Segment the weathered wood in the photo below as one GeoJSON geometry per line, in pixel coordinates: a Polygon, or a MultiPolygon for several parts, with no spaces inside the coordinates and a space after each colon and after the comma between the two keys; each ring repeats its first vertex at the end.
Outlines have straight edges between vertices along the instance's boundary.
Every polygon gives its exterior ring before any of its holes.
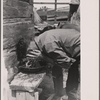
{"type": "Polygon", "coordinates": [[[4,1],[3,4],[3,18],[12,18],[25,17],[31,17],[33,13],[33,9],[32,11],[33,7],[32,4],[25,2],[17,0],[6,0],[8,1],[4,1]]]}
{"type": "Polygon", "coordinates": [[[4,50],[4,55],[5,67],[8,68],[12,67],[16,67],[18,62],[17,59],[16,52],[11,52],[7,51],[9,52],[5,51],[4,50]]]}
{"type": "Polygon", "coordinates": [[[3,44],[3,48],[10,48],[16,45],[16,44],[19,40],[19,39],[23,37],[24,38],[25,38],[28,43],[28,40],[30,40],[30,38],[34,37],[34,28],[32,24],[31,25],[31,21],[26,21],[24,22],[14,23],[4,24],[4,28],[3,37],[4,37],[3,44]]]}
{"type": "Polygon", "coordinates": [[[39,92],[37,91],[38,92],[33,92],[29,93],[31,92],[22,91],[18,91],[9,89],[10,90],[5,91],[7,92],[7,96],[6,94],[4,98],[2,99],[4,100],[39,100],[39,92]]]}
{"type": "Polygon", "coordinates": [[[10,87],[12,90],[20,90],[32,92],[33,91],[37,88],[42,81],[45,75],[45,73],[35,74],[26,74],[20,73],[15,76],[13,81],[11,82],[10,87]]]}
{"type": "Polygon", "coordinates": [[[4,90],[3,89],[4,95],[3,100],[16,100],[16,91],[12,91],[11,89],[7,88],[4,90]]]}
{"type": "Polygon", "coordinates": [[[14,91],[10,90],[9,93],[9,100],[16,100],[16,91],[14,91]]]}
{"type": "Polygon", "coordinates": [[[23,22],[30,21],[31,23],[31,18],[13,18],[11,19],[3,19],[3,24],[15,23],[19,22],[23,22]]]}
{"type": "Polygon", "coordinates": [[[28,43],[29,43],[31,38],[34,37],[34,33],[32,32],[34,32],[34,28],[32,24],[31,25],[31,21],[25,21],[27,22],[22,23],[24,22],[17,23],[13,23],[9,24],[11,23],[4,24],[4,29],[3,38],[4,36],[3,43],[3,47],[4,51],[6,54],[4,58],[5,58],[5,63],[6,67],[10,66],[14,66],[12,67],[16,66],[17,62],[17,58],[15,50],[16,50],[15,46],[16,44],[19,40],[19,39],[23,37],[23,39],[24,37],[28,45],[28,43]],[[13,51],[15,52],[10,52],[13,51]],[[27,23],[28,22],[30,23],[27,23]]]}
{"type": "Polygon", "coordinates": [[[12,4],[13,0],[6,0],[6,4],[10,6],[12,6],[12,4]]]}
{"type": "MultiPolygon", "coordinates": [[[[34,4],[55,4],[55,3],[56,2],[34,2],[34,4]]],[[[60,2],[56,3],[57,4],[58,4],[63,5],[61,4],[66,5],[71,3],[60,2]]]]}
{"type": "MultiPolygon", "coordinates": [[[[11,36],[12,37],[13,36],[17,37],[15,35],[18,33],[22,34],[22,31],[24,35],[24,32],[26,33],[26,30],[28,30],[29,27],[30,27],[31,24],[31,21],[15,22],[15,23],[10,23],[8,24],[8,23],[3,25],[4,28],[3,34],[4,33],[3,36],[5,37],[5,36],[7,37],[7,36],[11,36]],[[23,31],[25,31],[23,32],[23,31]]],[[[28,34],[28,33],[27,33],[28,34]]]]}
{"type": "MultiPolygon", "coordinates": [[[[38,92],[34,92],[33,94],[33,92],[29,93],[31,92],[20,91],[16,91],[16,96],[15,100],[39,100],[39,93],[38,92]]],[[[12,100],[12,99],[11,98],[11,100],[12,100]]]]}
{"type": "Polygon", "coordinates": [[[5,6],[7,7],[3,7],[3,18],[11,18],[15,17],[15,18],[19,16],[18,11],[16,8],[9,6],[5,6]]]}
{"type": "MultiPolygon", "coordinates": [[[[31,18],[33,13],[32,8],[32,3],[30,6],[30,3],[19,1],[21,0],[3,0],[3,23],[4,21],[3,28],[3,46],[4,52],[5,68],[6,66],[8,70],[9,69],[12,67],[16,67],[18,63],[16,54],[16,50],[15,46],[17,42],[18,42],[21,37],[22,39],[22,37],[26,39],[27,43],[31,40],[30,39],[34,36],[34,27],[32,22],[32,18],[31,18]]],[[[27,92],[23,91],[19,92],[22,94],[20,96],[16,97],[18,94],[19,96],[18,91],[9,90],[8,92],[7,90],[7,98],[4,100],[21,100],[21,98],[23,98],[22,100],[27,97],[27,98],[27,100],[30,100],[28,99],[29,97],[30,99],[31,100],[35,100],[31,98],[34,98],[34,96],[32,97],[32,95],[27,92]],[[25,93],[25,97],[24,95],[25,93]]],[[[27,86],[26,87],[27,89],[27,86]]]]}
{"type": "Polygon", "coordinates": [[[21,7],[17,6],[19,7],[5,6],[7,7],[3,7],[3,18],[13,18],[24,17],[28,17],[26,18],[31,17],[32,12],[33,11],[29,9],[31,9],[30,6],[26,7],[21,7]]]}
{"type": "Polygon", "coordinates": [[[21,91],[17,91],[16,93],[16,97],[18,98],[15,99],[20,100],[25,100],[25,96],[26,98],[25,93],[26,92],[21,91]]]}
{"type": "Polygon", "coordinates": [[[25,95],[26,99],[25,97],[25,100],[36,100],[35,97],[35,93],[32,93],[26,92],[25,95]]]}
{"type": "Polygon", "coordinates": [[[24,2],[20,0],[13,0],[12,5],[12,6],[16,7],[20,6],[18,7],[26,7],[31,5],[27,2],[24,2]]]}
{"type": "Polygon", "coordinates": [[[39,93],[37,92],[35,92],[35,100],[39,100],[39,93]]]}
{"type": "Polygon", "coordinates": [[[31,17],[31,16],[33,13],[30,6],[28,6],[24,8],[25,7],[21,7],[17,6],[19,7],[17,8],[19,12],[19,17],[31,17]]]}

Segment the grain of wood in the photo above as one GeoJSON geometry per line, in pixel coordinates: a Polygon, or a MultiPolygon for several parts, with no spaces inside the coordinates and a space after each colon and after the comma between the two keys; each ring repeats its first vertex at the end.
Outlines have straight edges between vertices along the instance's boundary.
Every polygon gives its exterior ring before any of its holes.
{"type": "Polygon", "coordinates": [[[36,100],[35,97],[34,93],[32,93],[26,92],[26,99],[24,100],[36,100]]]}
{"type": "Polygon", "coordinates": [[[39,93],[37,92],[33,93],[35,94],[35,100],[39,100],[39,93]]]}
{"type": "Polygon", "coordinates": [[[19,1],[9,0],[6,2],[4,2],[3,11],[3,18],[15,18],[22,17],[20,18],[24,17],[28,17],[27,18],[31,17],[31,14],[33,14],[32,7],[33,6],[28,3],[23,2],[19,1]]]}
{"type": "Polygon", "coordinates": [[[22,90],[31,92],[35,90],[37,88],[38,88],[39,85],[42,81],[44,79],[45,73],[35,74],[27,74],[19,73],[19,74],[15,76],[14,80],[11,82],[10,87],[12,90],[22,90]]]}
{"type": "Polygon", "coordinates": [[[16,96],[16,100],[26,100],[26,98],[25,94],[26,96],[25,92],[21,91],[17,91],[16,94],[17,98],[16,96]]]}
{"type": "Polygon", "coordinates": [[[16,100],[16,91],[11,90],[11,99],[9,100],[16,100]]]}

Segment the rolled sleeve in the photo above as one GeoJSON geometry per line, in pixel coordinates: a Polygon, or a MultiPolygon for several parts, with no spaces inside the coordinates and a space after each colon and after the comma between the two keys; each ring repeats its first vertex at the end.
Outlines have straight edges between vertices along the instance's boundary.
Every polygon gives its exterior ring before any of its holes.
{"type": "Polygon", "coordinates": [[[45,48],[47,53],[55,62],[57,64],[63,67],[68,68],[70,64],[71,58],[67,56],[63,49],[60,45],[58,41],[52,41],[54,42],[46,43],[45,48]]]}
{"type": "Polygon", "coordinates": [[[31,41],[27,49],[27,51],[30,50],[37,50],[38,49],[34,41],[31,41]]]}

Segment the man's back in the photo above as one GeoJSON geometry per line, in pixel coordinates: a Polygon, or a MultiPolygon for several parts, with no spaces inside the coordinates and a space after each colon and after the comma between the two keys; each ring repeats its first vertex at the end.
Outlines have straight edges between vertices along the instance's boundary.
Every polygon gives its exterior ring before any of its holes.
{"type": "Polygon", "coordinates": [[[65,51],[69,53],[73,56],[73,51],[74,53],[73,49],[74,50],[76,46],[80,45],[80,33],[77,31],[73,29],[53,29],[55,30],[50,30],[45,32],[38,37],[38,41],[37,41],[39,45],[41,48],[46,47],[46,49],[48,52],[48,54],[50,50],[51,52],[54,48],[54,51],[56,47],[57,48],[56,46],[60,46],[63,46],[65,50],[65,51]],[[58,44],[55,46],[54,44],[55,44],[58,44]],[[57,45],[59,44],[60,42],[60,45],[57,45]],[[52,48],[51,46],[52,44],[52,48]]]}

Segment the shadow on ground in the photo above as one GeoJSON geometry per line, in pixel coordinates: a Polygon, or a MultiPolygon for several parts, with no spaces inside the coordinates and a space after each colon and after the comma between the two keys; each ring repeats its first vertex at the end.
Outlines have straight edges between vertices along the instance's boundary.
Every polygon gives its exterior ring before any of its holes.
{"type": "Polygon", "coordinates": [[[46,100],[50,95],[54,93],[54,86],[53,81],[51,75],[49,76],[46,75],[44,78],[44,79],[40,85],[39,88],[42,88],[42,92],[39,97],[39,100],[46,100]]]}

